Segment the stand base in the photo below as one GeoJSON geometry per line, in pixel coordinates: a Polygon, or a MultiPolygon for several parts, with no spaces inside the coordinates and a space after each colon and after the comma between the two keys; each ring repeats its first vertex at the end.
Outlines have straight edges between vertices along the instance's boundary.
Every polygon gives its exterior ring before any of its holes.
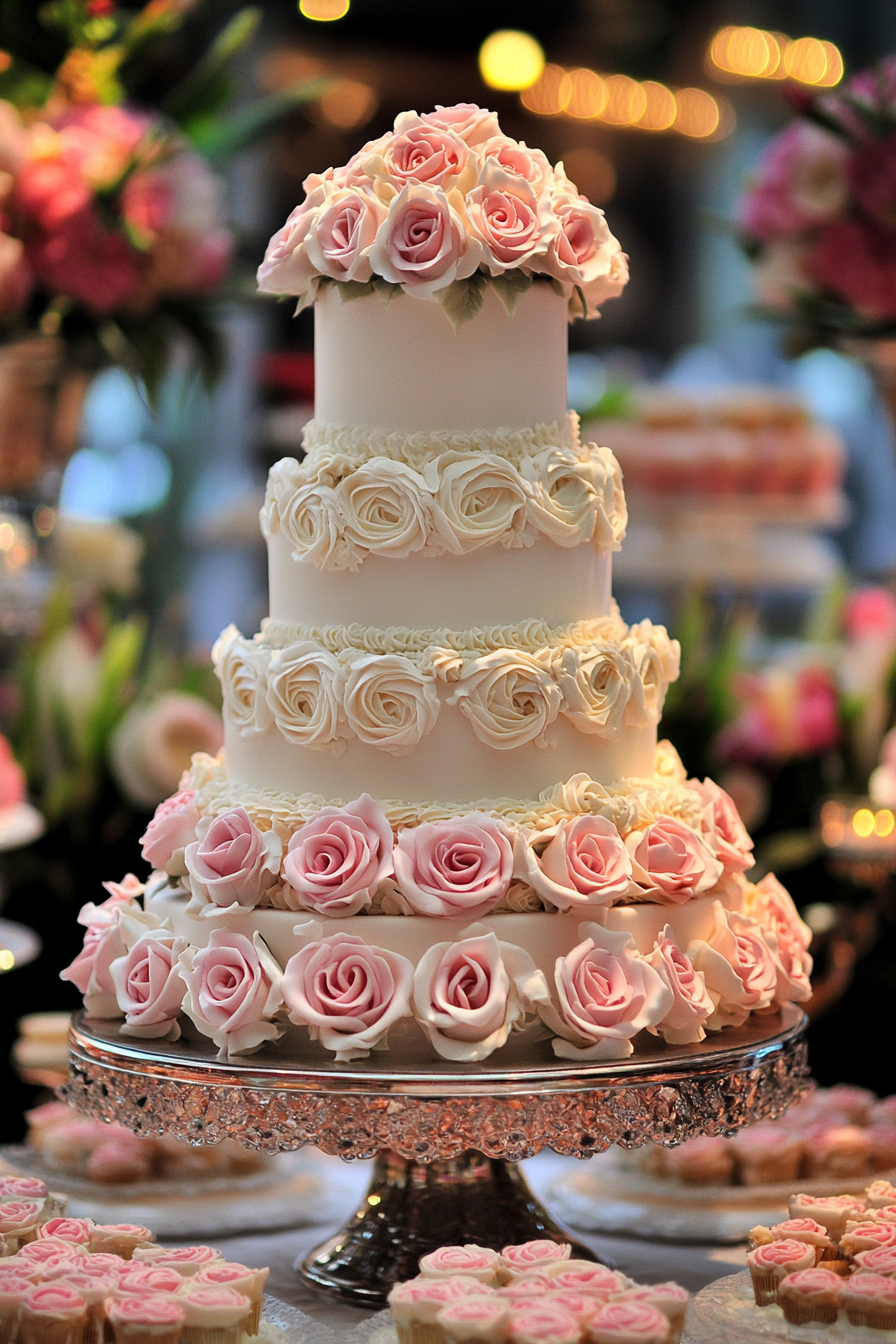
{"type": "Polygon", "coordinates": [[[594,1254],[551,1220],[532,1193],[516,1164],[469,1150],[456,1158],[420,1164],[388,1151],[377,1156],[370,1188],[357,1212],[341,1231],[315,1250],[301,1264],[301,1276],[310,1284],[363,1307],[382,1305],[393,1283],[417,1276],[419,1258],[442,1245],[471,1243],[499,1250],[507,1245],[541,1238],[572,1243],[574,1257],[595,1260],[594,1254]]]}

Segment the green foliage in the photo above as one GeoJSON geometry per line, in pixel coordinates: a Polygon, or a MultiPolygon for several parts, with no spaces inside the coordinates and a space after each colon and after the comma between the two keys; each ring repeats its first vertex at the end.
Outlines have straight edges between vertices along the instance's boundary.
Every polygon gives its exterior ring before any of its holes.
{"type": "Polygon", "coordinates": [[[478,272],[464,280],[458,280],[438,291],[435,296],[456,331],[473,319],[483,306],[487,280],[483,274],[478,272]]]}
{"type": "Polygon", "coordinates": [[[169,93],[161,108],[189,134],[193,126],[205,124],[225,106],[233,92],[230,68],[233,62],[253,40],[261,19],[261,9],[251,6],[240,10],[217,35],[208,50],[184,80],[169,93]]]}
{"type": "Polygon", "coordinates": [[[505,272],[491,278],[491,285],[509,317],[513,316],[520,300],[523,296],[532,286],[533,281],[531,276],[516,268],[505,272]]]}
{"type": "Polygon", "coordinates": [[[297,83],[290,88],[264,98],[257,100],[232,114],[214,119],[198,120],[184,127],[194,146],[214,165],[222,162],[252,145],[281,120],[299,107],[319,99],[331,84],[331,80],[321,78],[297,83]]]}

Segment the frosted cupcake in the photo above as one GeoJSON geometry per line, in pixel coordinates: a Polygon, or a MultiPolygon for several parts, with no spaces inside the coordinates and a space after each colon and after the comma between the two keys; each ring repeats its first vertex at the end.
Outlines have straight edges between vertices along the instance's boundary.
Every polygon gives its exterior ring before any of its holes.
{"type": "Polygon", "coordinates": [[[666,1282],[656,1285],[637,1286],[627,1290],[615,1300],[629,1302],[641,1302],[653,1307],[667,1318],[670,1328],[670,1344],[677,1344],[683,1329],[690,1296],[686,1289],[673,1282],[666,1282]]]}
{"type": "Polygon", "coordinates": [[[190,1283],[182,1298],[177,1299],[182,1303],[185,1312],[182,1336],[183,1344],[238,1344],[251,1315],[251,1305],[247,1297],[228,1286],[198,1286],[190,1283]]]}
{"type": "Polygon", "coordinates": [[[137,1297],[114,1298],[107,1306],[107,1315],[114,1334],[115,1344],[179,1344],[185,1318],[185,1309],[182,1303],[172,1298],[141,1296],[137,1297]]]}
{"type": "Polygon", "coordinates": [[[442,1278],[460,1275],[472,1277],[493,1287],[498,1285],[500,1263],[497,1251],[473,1245],[443,1246],[419,1259],[419,1268],[422,1276],[428,1278],[442,1278]]]}
{"type": "Polygon", "coordinates": [[[816,1197],[803,1193],[799,1193],[791,1196],[789,1203],[789,1217],[794,1218],[809,1217],[822,1224],[833,1241],[838,1242],[841,1235],[845,1232],[847,1220],[864,1211],[864,1201],[848,1195],[816,1197]]]}
{"type": "Polygon", "coordinates": [[[763,1228],[752,1229],[750,1235],[752,1241],[754,1233],[768,1232],[767,1241],[774,1241],[792,1239],[813,1247],[816,1255],[816,1264],[829,1260],[833,1261],[841,1258],[838,1248],[828,1235],[824,1227],[812,1218],[795,1218],[786,1220],[767,1229],[763,1228]]]}
{"type": "Polygon", "coordinates": [[[387,1301],[394,1320],[399,1344],[445,1344],[445,1334],[437,1319],[439,1312],[445,1305],[475,1296],[491,1296],[491,1290],[478,1280],[463,1275],[451,1278],[435,1279],[418,1278],[395,1284],[388,1294],[387,1301]]]}
{"type": "Polygon", "coordinates": [[[437,1313],[436,1320],[448,1344],[494,1344],[502,1344],[508,1337],[511,1313],[508,1304],[494,1296],[483,1295],[466,1298],[445,1305],[437,1313]]]}
{"type": "Polygon", "coordinates": [[[533,1271],[501,1286],[497,1291],[497,1295],[502,1298],[513,1301],[526,1297],[535,1298],[553,1290],[558,1286],[547,1274],[533,1271]]]}
{"type": "Polygon", "coordinates": [[[601,1264],[578,1260],[570,1260],[547,1266],[544,1272],[551,1284],[558,1289],[584,1290],[609,1294],[621,1291],[634,1286],[633,1281],[601,1264]]]}
{"type": "Polygon", "coordinates": [[[885,1207],[889,1205],[896,1205],[896,1185],[884,1179],[880,1179],[871,1183],[866,1189],[865,1194],[868,1207],[873,1208],[885,1207]]]}
{"type": "Polygon", "coordinates": [[[864,1131],[868,1142],[870,1163],[873,1170],[885,1170],[896,1166],[896,1118],[886,1124],[875,1124],[864,1131]]]}
{"type": "Polygon", "coordinates": [[[841,1251],[852,1260],[862,1252],[883,1246],[896,1248],[896,1223],[884,1222],[864,1222],[849,1225],[850,1227],[841,1239],[840,1244],[841,1251]]]}
{"type": "Polygon", "coordinates": [[[35,1200],[11,1200],[0,1204],[0,1232],[3,1236],[8,1254],[15,1254],[19,1248],[35,1240],[42,1220],[44,1199],[35,1200]]]}
{"type": "Polygon", "coordinates": [[[192,1277],[202,1268],[222,1260],[224,1256],[212,1248],[200,1245],[170,1248],[154,1245],[140,1246],[133,1251],[131,1258],[133,1262],[146,1263],[174,1268],[185,1277],[192,1277]]]}
{"type": "Polygon", "coordinates": [[[500,1255],[500,1276],[505,1283],[533,1269],[540,1269],[553,1262],[570,1260],[571,1246],[567,1243],[560,1243],[546,1239],[539,1239],[516,1245],[505,1246],[500,1255]]]}
{"type": "Polygon", "coordinates": [[[200,1269],[191,1281],[194,1285],[209,1286],[227,1285],[247,1297],[251,1306],[250,1316],[246,1329],[246,1334],[253,1335],[258,1333],[260,1322],[265,1284],[269,1275],[269,1268],[253,1269],[236,1262],[221,1261],[200,1269]]]}
{"type": "Polygon", "coordinates": [[[861,1273],[855,1275],[842,1285],[839,1301],[851,1325],[883,1330],[896,1330],[896,1279],[873,1273],[861,1273]]]}
{"type": "Polygon", "coordinates": [[[89,1241],[89,1251],[99,1253],[111,1253],[128,1262],[137,1248],[150,1246],[155,1243],[155,1234],[143,1226],[127,1224],[113,1224],[111,1225],[96,1225],[91,1229],[89,1241]]]}
{"type": "Polygon", "coordinates": [[[788,1274],[815,1267],[815,1255],[814,1248],[792,1240],[781,1240],[760,1246],[747,1254],[747,1265],[750,1271],[756,1304],[761,1307],[776,1303],[778,1283],[788,1274]]]}
{"type": "Polygon", "coordinates": [[[83,1344],[103,1344],[107,1328],[106,1303],[111,1297],[116,1281],[111,1275],[92,1274],[77,1268],[60,1281],[80,1295],[87,1305],[87,1316],[84,1328],[83,1344]]]}
{"type": "Polygon", "coordinates": [[[10,1269],[0,1269],[0,1344],[12,1344],[18,1332],[18,1322],[20,1305],[27,1292],[35,1285],[29,1278],[10,1269]]]}
{"type": "Polygon", "coordinates": [[[89,1248],[91,1233],[95,1226],[93,1219],[80,1219],[65,1217],[57,1217],[42,1223],[37,1232],[37,1239],[55,1238],[73,1244],[89,1248]]]}
{"type": "Polygon", "coordinates": [[[601,1308],[586,1325],[586,1340],[591,1344],[668,1344],[671,1334],[669,1321],[658,1309],[643,1302],[612,1302],[601,1308]]]}
{"type": "Polygon", "coordinates": [[[42,1237],[21,1247],[18,1253],[18,1257],[39,1263],[46,1263],[54,1257],[61,1255],[72,1257],[87,1256],[87,1246],[69,1242],[57,1237],[42,1237]]]}
{"type": "Polygon", "coordinates": [[[140,1264],[132,1260],[125,1265],[119,1277],[115,1293],[122,1298],[152,1295],[176,1295],[183,1289],[184,1277],[171,1267],[140,1264]]]}
{"type": "Polygon", "coordinates": [[[0,1202],[20,1200],[38,1200],[45,1199],[49,1193],[48,1185],[41,1179],[34,1177],[0,1176],[0,1202]]]}
{"type": "Polygon", "coordinates": [[[866,1131],[854,1125],[840,1125],[832,1127],[823,1126],[813,1127],[806,1132],[803,1165],[804,1174],[809,1177],[847,1178],[864,1175],[869,1168],[869,1144],[866,1131]]]}
{"type": "Polygon", "coordinates": [[[855,1263],[859,1271],[896,1278],[896,1247],[878,1246],[859,1253],[855,1256],[855,1263]]]}
{"type": "Polygon", "coordinates": [[[592,1317],[602,1304],[610,1300],[608,1294],[601,1292],[571,1289],[558,1289],[550,1292],[542,1299],[534,1299],[532,1305],[552,1304],[561,1308],[576,1318],[582,1327],[592,1317]]]}
{"type": "Polygon", "coordinates": [[[802,1139],[779,1126],[769,1124],[756,1126],[740,1132],[729,1141],[737,1163],[741,1184],[749,1186],[793,1181],[798,1176],[803,1150],[802,1139]]]}
{"type": "Polygon", "coordinates": [[[61,1283],[35,1284],[22,1297],[19,1307],[19,1344],[81,1344],[87,1319],[87,1305],[83,1297],[74,1290],[61,1283]]]}
{"type": "Polygon", "coordinates": [[[511,1307],[509,1337],[513,1344],[578,1344],[582,1336],[582,1330],[578,1318],[546,1297],[540,1300],[537,1306],[525,1308],[511,1307]]]}
{"type": "Polygon", "coordinates": [[[666,1152],[666,1168],[670,1176],[688,1184],[709,1184],[726,1185],[731,1183],[734,1170],[734,1154],[728,1140],[713,1136],[702,1136],[688,1141],[666,1152]]]}
{"type": "Polygon", "coordinates": [[[800,1326],[815,1323],[828,1324],[836,1321],[838,1314],[838,1299],[843,1280],[838,1274],[823,1268],[813,1268],[785,1276],[778,1285],[778,1303],[789,1323],[800,1326]]]}

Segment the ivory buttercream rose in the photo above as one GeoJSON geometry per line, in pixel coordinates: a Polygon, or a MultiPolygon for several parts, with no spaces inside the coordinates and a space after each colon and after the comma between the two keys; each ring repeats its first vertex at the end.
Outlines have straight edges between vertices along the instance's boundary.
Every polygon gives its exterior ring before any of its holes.
{"type": "Polygon", "coordinates": [[[368,906],[379,884],[393,872],[393,836],[391,827],[382,810],[369,794],[365,794],[343,807],[326,807],[294,833],[290,839],[283,867],[285,880],[296,894],[302,906],[330,916],[353,915],[368,906]]]}
{"type": "Polygon", "coordinates": [[[457,941],[434,944],[421,957],[414,976],[413,1012],[440,1057],[469,1062],[484,1059],[506,1042],[509,1033],[531,1008],[534,994],[544,995],[543,977],[524,949],[502,942],[482,925],[472,925],[461,933],[457,941]]]}
{"type": "Polygon", "coordinates": [[[211,1038],[217,1046],[220,1058],[253,1052],[266,1042],[278,1039],[284,1030],[272,1020],[283,1005],[282,972],[257,932],[252,939],[220,927],[211,931],[206,947],[198,949],[190,947],[180,954],[179,963],[188,990],[182,1007],[201,1033],[211,1038]]]}
{"type": "Polygon", "coordinates": [[[448,705],[457,705],[470,722],[474,732],[479,740],[496,750],[509,750],[531,742],[543,747],[547,745],[546,729],[556,719],[562,703],[561,692],[549,674],[534,656],[522,652],[500,649],[473,660],[467,665],[448,701],[448,705]]]}
{"type": "Polygon", "coordinates": [[[657,938],[653,950],[646,959],[669,987],[673,996],[672,1005],[663,1019],[649,1029],[653,1034],[660,1034],[668,1044],[679,1045],[699,1042],[705,1038],[705,1023],[713,1014],[715,1005],[706,985],[705,976],[695,969],[689,957],[679,948],[670,925],[666,925],[657,938]]]}
{"type": "Polygon", "coordinates": [[[188,944],[168,931],[148,930],[136,940],[126,954],[111,963],[110,973],[115,989],[118,1005],[126,1020],[120,1029],[123,1034],[149,1039],[167,1036],[174,1040],[179,1034],[177,1022],[186,992],[179,959],[188,944]]]}
{"type": "Polygon", "coordinates": [[[614,823],[603,816],[583,815],[563,820],[545,833],[517,831],[515,843],[515,875],[527,883],[552,906],[564,910],[577,905],[609,905],[626,895],[632,885],[632,859],[614,823]]]}
{"type": "Polygon", "coordinates": [[[478,268],[482,255],[482,244],[468,233],[464,220],[455,207],[463,208],[463,200],[455,196],[454,205],[443,190],[409,181],[389,204],[387,219],[380,227],[369,254],[373,272],[387,281],[401,286],[406,293],[421,299],[430,298],[456,280],[467,278],[478,268]]]}
{"type": "Polygon", "coordinates": [[[719,902],[714,902],[713,927],[707,940],[694,940],[687,949],[687,954],[697,971],[703,974],[715,1010],[706,1022],[707,1029],[716,1030],[726,1026],[740,1026],[754,1010],[768,1007],[774,999],[777,986],[778,970],[771,949],[760,925],[749,917],[726,911],[719,902]]]}
{"type": "Polygon", "coordinates": [[[678,678],[680,663],[680,647],[677,641],[670,640],[663,627],[654,626],[650,621],[642,621],[637,625],[631,626],[622,646],[629,652],[637,673],[626,710],[625,721],[637,726],[647,726],[659,722],[669,684],[678,678]]]}
{"type": "Polygon", "coordinates": [[[213,646],[212,655],[216,671],[222,686],[225,713],[229,721],[243,737],[252,737],[263,733],[271,724],[271,715],[265,697],[268,654],[243,639],[234,625],[229,625],[213,646]]]}
{"type": "Polygon", "coordinates": [[[343,703],[346,722],[360,741],[396,756],[406,756],[420,740],[434,729],[441,708],[439,698],[432,678],[424,676],[414,662],[400,654],[372,654],[356,659],[349,664],[345,678],[343,703]]]}
{"type": "Polygon", "coordinates": [[[521,475],[531,486],[528,508],[531,521],[537,529],[561,546],[572,547],[592,538],[596,547],[618,550],[625,523],[620,530],[617,521],[618,509],[611,472],[608,489],[607,450],[598,450],[590,446],[585,450],[551,447],[534,456],[525,456],[520,465],[521,475]]]}
{"type": "Polygon", "coordinates": [[[271,656],[266,695],[275,726],[287,741],[342,756],[348,734],[342,710],[343,670],[337,659],[313,641],[302,641],[286,648],[274,651],[271,656]]]}
{"type": "Polygon", "coordinates": [[[563,696],[562,712],[580,731],[611,739],[619,736],[635,673],[630,658],[615,646],[607,645],[563,649],[556,671],[557,681],[563,696]]]}
{"type": "Polygon", "coordinates": [[[342,281],[367,282],[372,274],[369,253],[379,226],[386,217],[386,207],[373,191],[360,186],[333,189],[317,213],[304,238],[305,253],[312,266],[323,276],[342,281]]]}
{"type": "Polygon", "coordinates": [[[500,900],[509,886],[513,867],[513,849],[506,827],[499,820],[484,814],[470,814],[452,819],[405,828],[399,832],[394,854],[395,875],[402,894],[415,914],[443,917],[477,917],[486,913],[500,900]]]}
{"type": "Polygon", "coordinates": [[[670,903],[680,904],[713,888],[722,876],[723,868],[721,862],[715,858],[694,828],[674,817],[661,817],[642,831],[632,831],[625,840],[632,856],[634,881],[646,892],[656,893],[670,903]]]}
{"type": "Polygon", "coordinates": [[[422,477],[404,462],[377,456],[343,477],[335,491],[348,544],[362,554],[371,551],[400,560],[423,548],[427,541],[433,525],[432,500],[422,477]]]}
{"type": "Polygon", "coordinates": [[[262,530],[268,539],[280,529],[292,548],[291,557],[301,563],[309,563],[323,569],[342,570],[358,570],[362,556],[357,547],[345,535],[341,510],[335,486],[309,479],[297,463],[288,460],[278,464],[269,477],[266,503],[262,511],[262,530]]]}
{"type": "Polygon", "coordinates": [[[727,792],[712,780],[707,778],[701,782],[691,781],[689,786],[699,797],[705,808],[702,828],[713,851],[722,862],[726,871],[741,872],[753,866],[754,860],[752,856],[753,842],[742,821],[735,804],[727,792]]]}
{"type": "Polygon", "coordinates": [[[528,499],[525,483],[512,464],[495,454],[447,452],[428,464],[424,472],[424,478],[446,522],[446,531],[455,541],[451,548],[457,553],[466,553],[497,542],[505,546],[520,544],[526,523],[528,499]]]}
{"type": "Polygon", "coordinates": [[[361,937],[338,932],[321,938],[322,926],[314,921],[296,927],[296,934],[310,939],[288,962],[284,971],[282,990],[292,1023],[308,1026],[312,1039],[319,1039],[324,1048],[334,1052],[338,1063],[366,1058],[372,1049],[383,1046],[391,1025],[410,1013],[410,998],[413,985],[413,966],[404,956],[370,945],[361,937]]]}
{"type": "Polygon", "coordinates": [[[186,847],[185,860],[190,888],[198,908],[206,902],[223,909],[231,909],[236,906],[246,909],[254,908],[278,881],[282,842],[274,829],[262,832],[252,821],[244,807],[236,807],[215,817],[202,817],[196,828],[196,840],[186,847]]]}
{"type": "Polygon", "coordinates": [[[673,992],[653,967],[637,952],[632,935],[610,931],[598,925],[585,923],[578,928],[582,941],[568,955],[556,959],[554,979],[558,1006],[539,1004],[538,1011],[556,1037],[552,1043],[556,1056],[567,1059],[598,1060],[625,1059],[633,1053],[632,1038],[643,1029],[658,1025],[673,1007],[673,992]]]}
{"type": "Polygon", "coordinates": [[[141,840],[143,858],[156,870],[163,870],[171,876],[183,876],[186,872],[184,853],[186,846],[194,840],[199,814],[195,804],[195,790],[184,788],[159,804],[141,840]]]}

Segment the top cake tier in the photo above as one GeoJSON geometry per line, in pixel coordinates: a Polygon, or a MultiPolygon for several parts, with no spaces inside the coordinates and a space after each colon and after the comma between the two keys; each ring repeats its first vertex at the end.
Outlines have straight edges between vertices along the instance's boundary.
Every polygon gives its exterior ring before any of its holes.
{"type": "Polygon", "coordinates": [[[334,285],[320,291],[315,303],[315,420],[321,424],[412,435],[424,433],[469,435],[505,429],[522,430],[563,420],[567,412],[567,303],[547,284],[535,284],[522,298],[511,319],[492,289],[487,290],[480,313],[456,331],[439,305],[400,294],[390,300],[374,295],[357,301],[343,302],[341,287],[334,285]]]}

